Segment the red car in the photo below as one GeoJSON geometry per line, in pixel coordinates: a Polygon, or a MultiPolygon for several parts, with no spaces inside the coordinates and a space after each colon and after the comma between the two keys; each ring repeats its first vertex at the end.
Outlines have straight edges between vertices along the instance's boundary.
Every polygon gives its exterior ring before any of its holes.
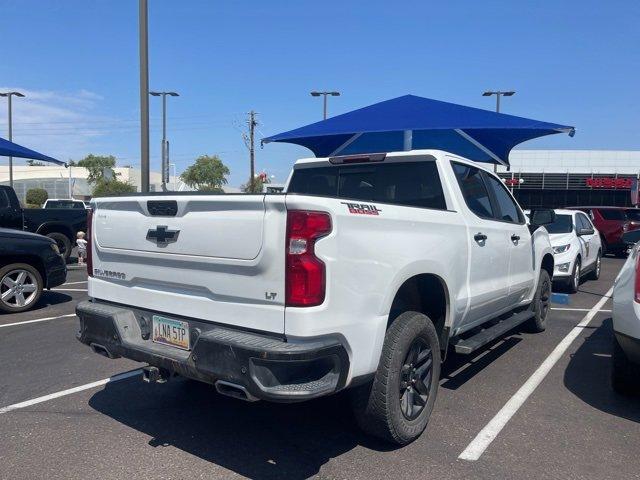
{"type": "Polygon", "coordinates": [[[625,211],[627,218],[629,222],[629,230],[635,230],[640,229],[640,208],[626,208],[625,211]]]}
{"type": "Polygon", "coordinates": [[[569,209],[580,210],[588,214],[601,236],[603,253],[611,253],[617,255],[624,256],[627,251],[627,245],[622,242],[622,236],[626,231],[640,228],[640,222],[631,223],[628,219],[626,211],[635,209],[620,207],[580,207],[566,207],[569,209]]]}

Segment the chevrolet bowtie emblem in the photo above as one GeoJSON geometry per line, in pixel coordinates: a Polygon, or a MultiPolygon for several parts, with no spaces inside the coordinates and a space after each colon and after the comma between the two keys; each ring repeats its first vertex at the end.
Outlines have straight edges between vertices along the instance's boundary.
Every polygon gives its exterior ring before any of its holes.
{"type": "Polygon", "coordinates": [[[147,234],[146,239],[155,242],[160,246],[166,245],[177,241],[179,234],[180,230],[171,230],[166,226],[158,226],[154,229],[150,229],[147,234]]]}

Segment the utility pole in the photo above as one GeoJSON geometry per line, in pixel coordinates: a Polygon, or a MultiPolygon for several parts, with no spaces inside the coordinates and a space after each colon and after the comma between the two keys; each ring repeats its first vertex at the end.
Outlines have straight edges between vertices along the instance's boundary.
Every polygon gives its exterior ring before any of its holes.
{"type": "Polygon", "coordinates": [[[140,110],[141,132],[141,192],[149,192],[150,177],[149,164],[149,86],[148,63],[148,0],[139,0],[139,51],[140,73],[140,110]]]}
{"type": "MultiPolygon", "coordinates": [[[[8,140],[12,141],[12,96],[21,97],[25,97],[25,95],[19,92],[15,91],[6,92],[0,93],[0,97],[7,97],[8,101],[8,140]]],[[[13,189],[13,157],[9,156],[9,175],[10,185],[13,189]]]]}
{"type": "Polygon", "coordinates": [[[252,193],[255,186],[254,184],[255,178],[255,128],[258,124],[256,117],[257,113],[253,110],[248,113],[249,117],[248,121],[247,121],[249,129],[248,137],[247,139],[247,135],[243,135],[246,144],[249,150],[250,162],[250,178],[248,184],[252,193]]]}

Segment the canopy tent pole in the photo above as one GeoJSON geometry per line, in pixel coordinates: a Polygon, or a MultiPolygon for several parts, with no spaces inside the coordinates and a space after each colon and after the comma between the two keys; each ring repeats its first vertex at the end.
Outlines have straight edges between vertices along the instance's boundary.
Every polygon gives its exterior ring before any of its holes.
{"type": "Polygon", "coordinates": [[[331,152],[329,156],[336,156],[347,147],[359,138],[362,134],[363,133],[357,133],[352,136],[345,142],[332,152],[331,152]]]}
{"type": "Polygon", "coordinates": [[[404,151],[408,151],[412,150],[413,142],[413,131],[411,130],[405,130],[404,133],[403,149],[404,151]]]}
{"type": "Polygon", "coordinates": [[[495,160],[498,163],[504,166],[508,165],[490,150],[483,145],[472,137],[467,134],[467,133],[460,129],[455,129],[456,133],[457,133],[475,146],[495,160]]]}

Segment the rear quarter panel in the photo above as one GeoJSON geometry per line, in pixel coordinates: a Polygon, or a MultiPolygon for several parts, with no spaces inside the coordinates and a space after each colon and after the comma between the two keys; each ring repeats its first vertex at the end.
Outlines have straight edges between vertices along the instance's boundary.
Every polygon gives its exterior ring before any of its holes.
{"type": "Polygon", "coordinates": [[[451,291],[447,292],[449,297],[457,300],[450,309],[447,322],[456,315],[461,315],[466,306],[466,227],[461,216],[454,211],[433,210],[371,202],[362,202],[376,205],[380,211],[378,215],[351,214],[345,200],[288,194],[286,200],[287,210],[298,209],[328,211],[332,217],[332,233],[316,242],[316,254],[326,264],[327,282],[325,302],[320,306],[308,308],[285,308],[285,331],[288,336],[314,336],[339,332],[358,353],[352,356],[351,377],[369,373],[377,369],[390,309],[395,294],[406,280],[418,274],[428,273],[440,276],[451,291]]]}

